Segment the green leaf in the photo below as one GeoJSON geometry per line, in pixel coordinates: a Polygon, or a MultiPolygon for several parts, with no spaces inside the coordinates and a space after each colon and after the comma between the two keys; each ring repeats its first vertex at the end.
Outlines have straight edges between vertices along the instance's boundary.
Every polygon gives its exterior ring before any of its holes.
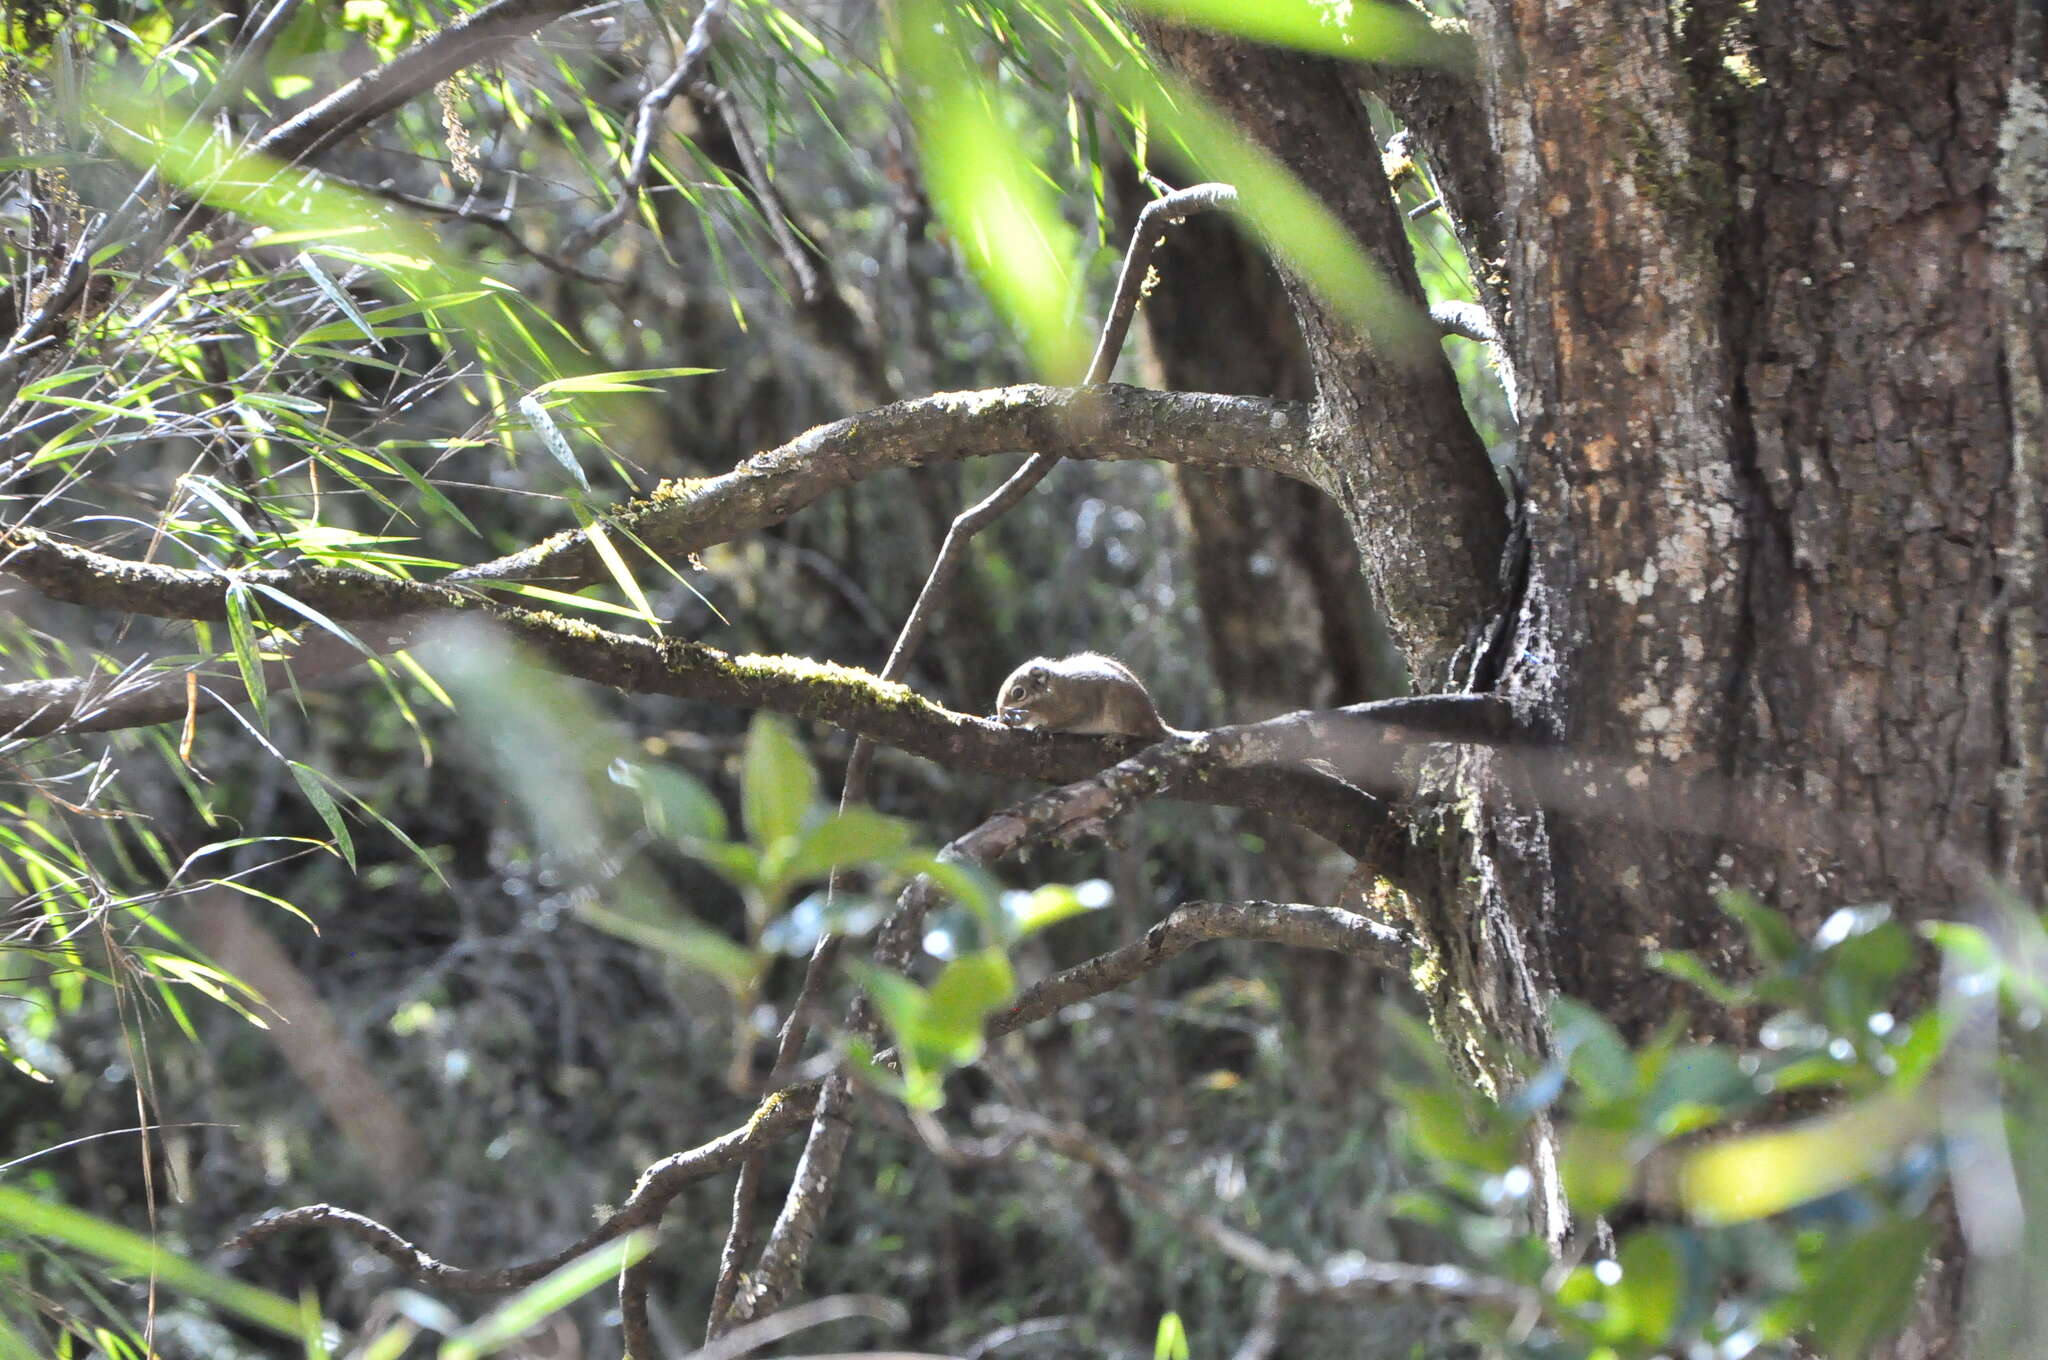
{"type": "Polygon", "coordinates": [[[305,1334],[308,1316],[298,1303],[205,1270],[126,1229],[64,1205],[52,1203],[15,1188],[0,1185],[0,1222],[25,1234],[70,1245],[129,1275],[153,1278],[164,1287],[205,1300],[246,1321],[296,1340],[305,1334]]]}
{"type": "MultiPolygon", "coordinates": [[[[1867,1034],[1870,1017],[1886,1009],[1900,977],[1914,962],[1913,940],[1898,923],[1883,919],[1828,947],[1822,955],[1821,1008],[1826,1019],[1837,1031],[1846,1034],[1867,1034]]],[[[1830,926],[1844,916],[1842,911],[1830,918],[1830,926]]],[[[1820,938],[1828,939],[1828,927],[1824,926],[1820,938]]]]}
{"type": "Polygon", "coordinates": [[[680,769],[621,758],[613,761],[607,772],[613,782],[633,790],[639,797],[647,825],[654,833],[678,842],[703,841],[723,841],[729,833],[727,818],[718,800],[701,781],[680,769]]]}
{"type": "Polygon", "coordinates": [[[532,389],[531,395],[537,398],[557,394],[574,394],[653,391],[641,384],[641,380],[674,377],[700,376],[718,373],[719,369],[695,367],[664,367],[594,373],[562,378],[543,383],[532,389]]]}
{"type": "Polygon", "coordinates": [[[634,616],[658,632],[662,621],[654,614],[651,603],[600,520],[591,517],[584,525],[584,532],[613,581],[633,606],[634,616]]]}
{"type": "Polygon", "coordinates": [[[1155,1360],[1190,1360],[1191,1354],[1190,1344],[1185,1325],[1179,1313],[1168,1311],[1161,1316],[1155,1338],[1155,1360]]]}
{"type": "Polygon", "coordinates": [[[445,1340],[440,1350],[441,1360],[472,1360],[507,1347],[548,1317],[594,1289],[617,1280],[620,1273],[646,1255],[656,1239],[652,1229],[640,1229],[592,1249],[511,1297],[468,1327],[445,1340]]]}
{"type": "Polygon", "coordinates": [[[1647,960],[1651,967],[1688,983],[1717,1003],[1730,1009],[1750,1005],[1754,999],[1748,988],[1728,984],[1721,979],[1693,952],[1685,950],[1663,950],[1650,953],[1647,960]]]}
{"type": "Polygon", "coordinates": [[[585,903],[578,907],[578,915],[595,927],[621,938],[666,955],[685,965],[711,973],[736,992],[752,987],[760,974],[761,959],[738,944],[678,913],[660,922],[629,916],[592,903],[585,903]]]}
{"type": "Polygon", "coordinates": [[[1768,1216],[1849,1187],[1888,1168],[1903,1149],[1935,1130],[1937,1111],[1930,1103],[1905,1094],[1888,1092],[1836,1111],[1784,1127],[1724,1139],[1689,1153],[1680,1164],[1676,1183],[1680,1202],[1695,1222],[1725,1224],[1768,1216]]]}
{"type": "Polygon", "coordinates": [[[228,587],[225,598],[232,650],[242,679],[259,722],[267,726],[267,683],[257,644],[255,629],[250,607],[249,586],[239,581],[228,587]]]}
{"type": "Polygon", "coordinates": [[[1743,1070],[1737,1056],[1725,1048],[1709,1045],[1682,1045],[1660,1057],[1644,1103],[1643,1119],[1665,1137],[1672,1137],[1715,1123],[1727,1110],[1753,1102],[1758,1097],[1754,1081],[1743,1070]]]}
{"type": "Polygon", "coordinates": [[[353,872],[357,867],[353,842],[340,806],[327,788],[320,772],[297,761],[287,760],[287,766],[304,795],[313,806],[332,836],[336,850],[353,872]]]}
{"type": "Polygon", "coordinates": [[[1566,1128],[1559,1147],[1559,1166],[1561,1182],[1574,1213],[1589,1218],[1606,1214],[1625,1199],[1633,1185],[1635,1161],[1632,1150],[1633,1137],[1628,1131],[1581,1123],[1566,1128]]]}
{"type": "Polygon", "coordinates": [[[973,912],[986,923],[991,919],[999,893],[999,886],[986,869],[978,865],[939,859],[928,851],[915,850],[898,857],[890,867],[900,873],[927,875],[937,887],[973,912]]]}
{"type": "Polygon", "coordinates": [[[1082,902],[1079,892],[1071,884],[1044,884],[1027,894],[1013,895],[1004,899],[1004,905],[1014,938],[1019,938],[1091,910],[1082,902]]]}
{"type": "Polygon", "coordinates": [[[569,472],[583,492],[588,493],[591,489],[589,481],[573,451],[552,416],[539,401],[528,394],[520,397],[516,404],[551,455],[569,472]]]}
{"type": "Polygon", "coordinates": [[[1305,279],[1324,302],[1370,335],[1396,363],[1441,355],[1439,333],[1369,257],[1339,218],[1295,177],[1186,81],[1146,66],[1138,54],[1083,45],[1077,52],[1092,79],[1124,106],[1140,115],[1161,141],[1175,143],[1204,179],[1227,183],[1237,188],[1237,212],[1255,228],[1262,239],[1305,279]]]}
{"type": "Polygon", "coordinates": [[[301,251],[297,257],[297,263],[319,290],[357,329],[366,341],[377,343],[379,335],[346,292],[318,263],[309,252],[301,251]]]}
{"type": "Polygon", "coordinates": [[[987,1016],[1006,1005],[1016,995],[1016,978],[1006,953],[998,947],[967,953],[947,963],[929,990],[923,1040],[944,1050],[957,1066],[971,1062],[980,1055],[984,1042],[983,1027],[987,1016]]]}
{"type": "Polygon", "coordinates": [[[1006,955],[996,948],[967,954],[948,963],[929,990],[902,976],[868,965],[853,966],[852,971],[872,997],[896,1039],[905,1081],[905,1098],[923,1109],[937,1109],[942,1100],[942,1078],[946,1072],[974,1061],[983,1052],[985,1017],[1008,1002],[1015,993],[1015,980],[1006,955]]]}
{"type": "Polygon", "coordinates": [[[885,815],[863,806],[853,806],[837,813],[804,832],[780,874],[788,882],[823,877],[836,866],[893,862],[908,846],[916,832],[910,823],[885,815]]]}
{"type": "Polygon", "coordinates": [[[642,621],[646,617],[639,610],[594,597],[578,595],[526,583],[490,581],[478,581],[473,584],[480,587],[500,590],[542,601],[559,607],[582,610],[642,621]]]}
{"type": "Polygon", "coordinates": [[[1621,1244],[1617,1257],[1623,1275],[1609,1294],[1612,1323],[1622,1334],[1651,1347],[1662,1346],[1672,1335],[1687,1297],[1685,1258],[1680,1237],[1670,1229],[1656,1228],[1634,1232],[1621,1244]]]}
{"type": "Polygon", "coordinates": [[[1635,1058],[1614,1026],[1594,1010],[1562,996],[1553,1001],[1551,1009],[1557,1052],[1567,1060],[1568,1071],[1585,1096],[1600,1104],[1616,1103],[1632,1096],[1638,1087],[1635,1058]]]}
{"type": "Polygon", "coordinates": [[[1512,1132],[1504,1126],[1497,1109],[1479,1097],[1456,1089],[1392,1082],[1389,1092],[1401,1105],[1406,1116],[1406,1132],[1420,1152],[1454,1170],[1499,1175],[1514,1165],[1512,1132]]]}
{"type": "Polygon", "coordinates": [[[1034,165],[1014,129],[1027,117],[1020,100],[1007,86],[982,78],[955,36],[962,31],[936,0],[902,0],[892,26],[932,200],[997,309],[1019,333],[1047,381],[1072,382],[1082,378],[1088,361],[1088,340],[1076,323],[1074,263],[1081,257],[1078,235],[1065,219],[1042,170],[1034,165]]]}
{"type": "Polygon", "coordinates": [[[1826,1253],[1819,1277],[1810,1289],[1808,1314],[1819,1351],[1832,1360],[1859,1360],[1900,1329],[1915,1299],[1915,1283],[1934,1233],[1931,1225],[1920,1220],[1901,1218],[1866,1231],[1844,1246],[1826,1253]]]}
{"type": "Polygon", "coordinates": [[[765,713],[753,719],[743,751],[741,787],[742,814],[747,834],[756,847],[764,850],[783,838],[798,836],[807,813],[822,800],[817,775],[786,722],[765,713]]]}
{"type": "Polygon", "coordinates": [[[1742,924],[1759,959],[1767,965],[1781,967],[1799,958],[1806,949],[1782,914],[1761,904],[1750,894],[1731,890],[1720,897],[1719,904],[1723,911],[1742,924]]]}
{"type": "Polygon", "coordinates": [[[250,582],[250,587],[306,618],[313,623],[363,654],[370,655],[372,651],[351,632],[335,622],[320,611],[271,586],[258,582],[250,582]]]}

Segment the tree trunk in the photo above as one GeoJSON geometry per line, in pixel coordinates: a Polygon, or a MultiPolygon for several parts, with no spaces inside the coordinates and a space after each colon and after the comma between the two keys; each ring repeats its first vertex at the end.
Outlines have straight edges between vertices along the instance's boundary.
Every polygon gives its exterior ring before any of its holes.
{"type": "MultiPolygon", "coordinates": [[[[1427,141],[1490,153],[1492,165],[1457,167],[1477,211],[1497,192],[1500,217],[1464,234],[1503,241],[1509,353],[1519,381],[1527,572],[1508,592],[1513,635],[1497,674],[1472,671],[1554,744],[1551,759],[1465,757],[1413,811],[1411,852],[1391,866],[1430,945],[1437,1026],[1483,1079],[1505,1080],[1489,1057],[1504,1045],[1542,1051],[1547,997],[1572,994],[1640,1036],[1691,998],[1646,966],[1649,950],[1683,946],[1734,963],[1740,946],[1711,901],[1718,887],[1747,887],[1810,928],[1837,906],[1883,899],[1909,921],[1966,914],[1990,877],[2037,897],[2043,857],[2043,356],[2048,128],[2040,11],[2032,4],[1701,3],[1680,11],[1638,0],[1473,0],[1479,103],[1461,111],[1490,128],[1427,141]]],[[[1363,115],[1332,95],[1353,71],[1187,31],[1154,28],[1159,48],[1320,194],[1412,289],[1384,225],[1391,210],[1363,115]]],[[[1452,556],[1403,560],[1367,495],[1389,495],[1374,435],[1344,426],[1358,476],[1332,479],[1423,690],[1460,686],[1421,639],[1476,636],[1494,602],[1491,574],[1457,588],[1452,556]],[[1470,610],[1454,620],[1408,613],[1420,599],[1470,610]],[[1385,576],[1417,564],[1433,577],[1417,586],[1385,576]]],[[[1357,410],[1391,382],[1409,383],[1408,414],[1434,379],[1397,378],[1299,298],[1321,401],[1357,410]]],[[[1900,1355],[1952,1355],[1960,1349],[1959,1267],[1939,1264],[1900,1355]]],[[[1471,488],[1408,482],[1398,492],[1454,502],[1471,488]]],[[[1403,108],[1398,79],[1367,73],[1361,84],[1403,108]]]]}

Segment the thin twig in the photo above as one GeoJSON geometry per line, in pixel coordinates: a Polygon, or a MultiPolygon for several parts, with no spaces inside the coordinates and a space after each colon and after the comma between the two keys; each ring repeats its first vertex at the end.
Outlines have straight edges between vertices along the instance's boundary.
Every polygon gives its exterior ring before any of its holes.
{"type": "MultiPolygon", "coordinates": [[[[500,1293],[524,1287],[586,1252],[633,1229],[656,1224],[670,1201],[688,1186],[731,1166],[753,1149],[770,1145],[800,1128],[816,1109],[824,1083],[814,1080],[788,1086],[762,1099],[748,1123],[696,1148],[669,1156],[645,1169],[622,1207],[575,1243],[534,1262],[494,1269],[462,1268],[436,1259],[385,1225],[353,1212],[323,1203],[277,1212],[257,1220],[225,1245],[246,1249],[290,1229],[326,1225],[359,1241],[398,1266],[411,1281],[462,1293],[500,1293]]],[[[1383,962],[1406,947],[1403,937],[1389,927],[1341,909],[1259,902],[1183,904],[1135,941],[1036,983],[985,1023],[984,1036],[994,1040],[1124,984],[1205,941],[1243,939],[1330,950],[1383,962]]],[[[1092,780],[998,813],[989,823],[1050,826],[1053,820],[1033,806],[1052,806],[1092,780]]],[[[893,1050],[882,1049],[875,1060],[884,1067],[894,1062],[893,1050]]]]}
{"type": "Polygon", "coordinates": [[[621,281],[583,268],[566,259],[559,253],[531,245],[518,232],[509,206],[495,210],[452,204],[401,190],[391,185],[365,182],[323,172],[323,179],[331,184],[437,216],[485,227],[504,238],[512,247],[553,271],[597,287],[610,289],[621,286],[621,281]]]}
{"type": "Polygon", "coordinates": [[[1078,1124],[1051,1121],[1032,1112],[986,1105],[976,1112],[977,1121],[990,1124],[1007,1137],[1029,1139],[1060,1155],[1103,1172],[1193,1236],[1257,1275],[1283,1280],[1297,1298],[1327,1302],[1418,1298],[1519,1310],[1540,1297],[1531,1288],[1450,1265],[1423,1266],[1374,1259],[1346,1252],[1320,1265],[1310,1265],[1292,1253],[1270,1245],[1217,1218],[1186,1205],[1138,1169],[1127,1156],[1078,1124]]]}
{"type": "MultiPolygon", "coordinates": [[[[898,635],[880,676],[885,681],[900,683],[926,633],[931,615],[948,592],[965,558],[968,541],[1024,498],[1059,460],[1059,454],[1040,451],[1033,455],[994,492],[958,515],[952,523],[917,598],[898,635]]],[[[1237,195],[1230,185],[1209,183],[1170,193],[1145,206],[1134,228],[1111,304],[1083,385],[1106,383],[1128,334],[1164,225],[1196,212],[1231,204],[1237,195]]],[[[731,1226],[721,1254],[720,1270],[707,1323],[707,1337],[714,1337],[726,1326],[738,1293],[738,1282],[754,1236],[754,1204],[762,1171],[760,1157],[744,1164],[736,1184],[731,1226]]],[[[808,1037],[811,1013],[837,963],[841,937],[829,930],[815,945],[800,989],[777,1041],[776,1072],[784,1071],[795,1061],[808,1037]]],[[[875,744],[862,736],[855,741],[842,784],[840,809],[866,803],[875,744]]],[[[742,135],[725,106],[719,106],[744,160],[747,154],[742,135]]],[[[828,898],[840,890],[837,868],[828,883],[828,898]]],[[[750,176],[765,184],[765,175],[748,166],[750,176]]],[[[766,1274],[770,1265],[764,1258],[759,1273],[766,1274]]]]}
{"type": "Polygon", "coordinates": [[[712,105],[723,125],[761,207],[762,216],[794,282],[799,300],[807,306],[817,303],[822,285],[810,254],[790,224],[765,162],[745,124],[734,100],[726,90],[708,81],[697,81],[691,91],[712,105]]]}
{"type": "Polygon", "coordinates": [[[610,208],[572,233],[563,244],[561,253],[572,257],[615,229],[638,198],[649,173],[656,120],[661,111],[699,78],[712,46],[724,24],[730,0],[708,0],[695,21],[681,57],[673,71],[641,99],[636,114],[633,146],[610,208]]]}

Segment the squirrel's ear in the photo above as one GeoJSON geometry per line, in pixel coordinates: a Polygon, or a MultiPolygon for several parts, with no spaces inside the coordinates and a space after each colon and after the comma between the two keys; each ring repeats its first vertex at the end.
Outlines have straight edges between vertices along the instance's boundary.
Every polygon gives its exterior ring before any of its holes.
{"type": "Polygon", "coordinates": [[[1048,668],[1042,664],[1031,664],[1026,673],[1027,678],[1034,682],[1043,682],[1050,673],[1048,668]]]}

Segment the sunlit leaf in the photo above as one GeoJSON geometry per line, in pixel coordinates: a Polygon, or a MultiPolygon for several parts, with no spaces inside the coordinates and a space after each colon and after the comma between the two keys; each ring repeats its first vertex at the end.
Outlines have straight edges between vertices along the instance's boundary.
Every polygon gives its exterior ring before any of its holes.
{"type": "Polygon", "coordinates": [[[932,0],[907,0],[897,8],[893,30],[920,141],[933,204],[962,247],[970,266],[1003,316],[1018,330],[1039,369],[1049,381],[1073,382],[1083,375],[1089,354],[1088,339],[1075,322],[1073,264],[1079,257],[1078,235],[1062,216],[1050,187],[1026,160],[1014,134],[1003,123],[1012,98],[998,84],[982,80],[954,41],[943,8],[932,0]]]}
{"type": "Polygon", "coordinates": [[[443,1360],[470,1360],[496,1352],[513,1343],[544,1320],[592,1290],[616,1281],[622,1271],[644,1257],[652,1247],[656,1236],[651,1229],[639,1229],[590,1250],[505,1300],[476,1322],[445,1340],[438,1353],[443,1360]]]}
{"type": "Polygon", "coordinates": [[[293,1339],[303,1336],[307,1318],[300,1304],[210,1272],[150,1242],[147,1238],[99,1218],[7,1186],[0,1186],[0,1222],[22,1233],[70,1245],[127,1274],[154,1278],[161,1286],[205,1300],[246,1321],[293,1339]]]}
{"type": "Polygon", "coordinates": [[[1720,1140],[1684,1156],[1679,1168],[1678,1189],[1681,1202],[1694,1221],[1712,1224],[1731,1223],[1770,1215],[1857,1184],[1889,1167],[1902,1150],[1931,1133],[1938,1109],[1929,1102],[1887,1093],[1794,1125],[1720,1140]]]}
{"type": "Polygon", "coordinates": [[[822,800],[817,774],[785,721],[764,713],[751,722],[743,752],[741,789],[743,821],[750,839],[760,848],[799,834],[806,813],[822,800]]]}
{"type": "Polygon", "coordinates": [[[650,830],[681,842],[724,840],[729,833],[725,812],[715,796],[696,777],[670,766],[622,758],[614,761],[607,772],[612,780],[637,792],[650,830]]]}
{"type": "Polygon", "coordinates": [[[267,680],[258,648],[250,606],[250,591],[246,583],[236,582],[225,592],[225,604],[232,652],[258,722],[267,722],[267,680]]]}

